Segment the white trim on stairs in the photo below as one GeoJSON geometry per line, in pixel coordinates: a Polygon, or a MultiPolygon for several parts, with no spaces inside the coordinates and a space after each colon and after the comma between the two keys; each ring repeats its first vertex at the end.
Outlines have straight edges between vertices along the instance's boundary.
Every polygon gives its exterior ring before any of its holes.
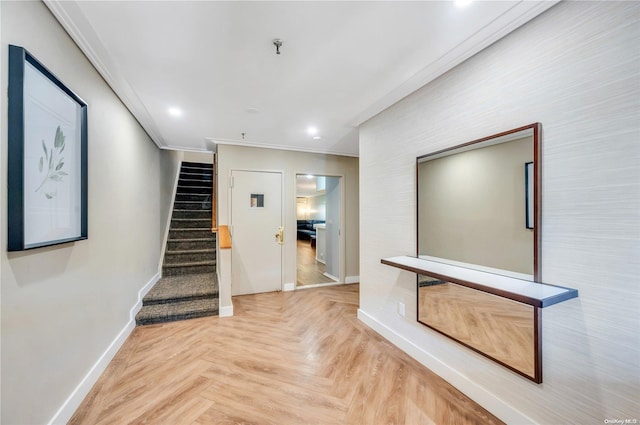
{"type": "Polygon", "coordinates": [[[161,276],[162,272],[162,267],[166,250],[168,237],[170,229],[172,217],[173,217],[173,207],[175,202],[179,180],[180,173],[181,173],[182,164],[184,157],[183,153],[180,157],[179,162],[174,179],[173,187],[173,191],[170,200],[171,202],[166,223],[165,228],[165,232],[161,249],[160,258],[159,256],[158,272],[161,276]]]}
{"type": "Polygon", "coordinates": [[[229,306],[221,307],[219,309],[219,317],[229,317],[233,316],[233,305],[229,306]]]}
{"type": "Polygon", "coordinates": [[[136,326],[135,317],[142,307],[142,300],[144,297],[160,278],[160,274],[156,273],[138,292],[138,299],[135,305],[131,308],[129,320],[123,329],[122,329],[74,390],[72,392],[48,423],[48,425],[61,424],[66,424],[70,419],[100,377],[111,361],[127,339],[136,326]]]}

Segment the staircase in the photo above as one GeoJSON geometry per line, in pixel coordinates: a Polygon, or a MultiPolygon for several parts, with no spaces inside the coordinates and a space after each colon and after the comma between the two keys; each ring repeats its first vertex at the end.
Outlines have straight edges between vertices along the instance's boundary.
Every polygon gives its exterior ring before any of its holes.
{"type": "Polygon", "coordinates": [[[211,232],[212,205],[211,200],[213,181],[213,169],[211,164],[182,162],[177,190],[162,268],[162,277],[143,299],[143,305],[136,317],[137,325],[160,323],[214,315],[218,315],[218,284],[216,274],[216,235],[211,232]]]}

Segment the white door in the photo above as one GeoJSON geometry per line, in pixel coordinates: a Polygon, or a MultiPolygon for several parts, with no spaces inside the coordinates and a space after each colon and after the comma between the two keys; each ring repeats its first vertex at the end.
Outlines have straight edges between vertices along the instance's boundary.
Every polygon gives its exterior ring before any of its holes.
{"type": "Polygon", "coordinates": [[[282,290],[282,244],[284,240],[282,230],[282,174],[275,172],[243,171],[233,170],[231,174],[231,233],[233,246],[232,255],[232,296],[282,290]]]}

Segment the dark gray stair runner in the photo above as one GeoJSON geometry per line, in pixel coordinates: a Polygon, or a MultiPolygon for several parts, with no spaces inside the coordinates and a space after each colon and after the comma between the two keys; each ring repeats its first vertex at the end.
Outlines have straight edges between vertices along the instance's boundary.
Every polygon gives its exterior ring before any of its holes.
{"type": "Polygon", "coordinates": [[[211,232],[211,198],[213,179],[212,164],[182,162],[162,270],[162,277],[143,299],[143,306],[136,318],[136,324],[141,325],[166,322],[214,315],[218,315],[218,284],[216,274],[216,235],[211,232]]]}

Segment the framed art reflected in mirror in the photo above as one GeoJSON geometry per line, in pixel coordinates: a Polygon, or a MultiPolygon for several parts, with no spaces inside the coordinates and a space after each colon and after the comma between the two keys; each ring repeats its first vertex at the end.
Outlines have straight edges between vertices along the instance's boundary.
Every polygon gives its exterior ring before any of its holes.
{"type": "Polygon", "coordinates": [[[417,249],[419,257],[453,262],[471,268],[523,277],[540,282],[540,234],[541,188],[539,183],[541,174],[541,124],[536,123],[417,157],[417,249]]]}

